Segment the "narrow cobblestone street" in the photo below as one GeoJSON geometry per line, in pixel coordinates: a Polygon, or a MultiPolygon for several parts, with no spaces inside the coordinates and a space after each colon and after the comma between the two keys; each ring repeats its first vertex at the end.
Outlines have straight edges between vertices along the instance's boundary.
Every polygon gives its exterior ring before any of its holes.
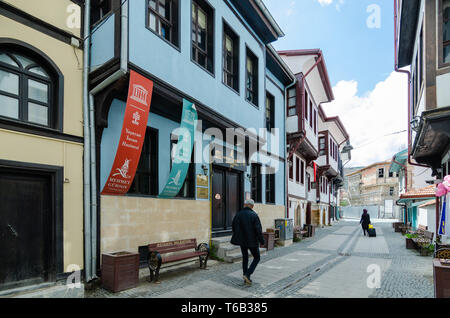
{"type": "Polygon", "coordinates": [[[139,287],[113,295],[102,288],[86,294],[86,297],[151,298],[307,298],[315,297],[356,298],[433,298],[433,272],[431,258],[420,256],[416,251],[405,249],[405,238],[400,233],[395,233],[390,222],[375,220],[373,223],[377,231],[377,238],[364,237],[357,220],[342,220],[332,226],[317,230],[314,238],[307,239],[287,247],[277,247],[261,257],[261,261],[252,277],[253,286],[246,286],[242,279],[241,262],[231,264],[211,262],[208,270],[199,270],[195,264],[187,265],[181,268],[161,272],[161,285],[147,283],[148,271],[142,270],[139,287]],[[381,277],[380,288],[371,285],[374,281],[371,277],[379,272],[381,277]]]}

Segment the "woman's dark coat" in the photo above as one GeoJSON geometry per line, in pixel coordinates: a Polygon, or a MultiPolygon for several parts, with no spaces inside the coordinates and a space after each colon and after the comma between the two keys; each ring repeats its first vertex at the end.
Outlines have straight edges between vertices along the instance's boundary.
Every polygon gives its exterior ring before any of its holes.
{"type": "Polygon", "coordinates": [[[264,237],[262,232],[262,228],[260,220],[257,214],[251,208],[245,208],[238,212],[234,218],[232,224],[233,233],[231,241],[232,244],[247,247],[259,247],[259,244],[263,245],[265,242],[264,237]]]}
{"type": "Polygon", "coordinates": [[[362,228],[367,230],[369,226],[370,222],[371,223],[370,219],[370,215],[368,213],[364,213],[361,218],[360,223],[362,226],[362,228]]]}

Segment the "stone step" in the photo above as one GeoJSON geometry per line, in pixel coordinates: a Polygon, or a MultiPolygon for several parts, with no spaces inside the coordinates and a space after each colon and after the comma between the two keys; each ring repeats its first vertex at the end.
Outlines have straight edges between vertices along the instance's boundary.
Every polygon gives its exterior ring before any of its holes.
{"type": "Polygon", "coordinates": [[[236,253],[240,253],[241,251],[239,246],[236,246],[230,243],[224,243],[220,245],[217,251],[217,255],[218,257],[223,259],[228,255],[234,254],[236,253]]]}
{"type": "MultiPolygon", "coordinates": [[[[240,250],[239,251],[239,252],[229,254],[224,257],[224,261],[228,263],[232,263],[242,261],[242,254],[240,250]]],[[[265,255],[267,254],[267,250],[264,248],[260,248],[260,256],[265,255]]],[[[249,259],[253,258],[250,252],[249,253],[249,259]]]]}
{"type": "MultiPolygon", "coordinates": [[[[224,260],[225,262],[230,263],[236,262],[242,260],[242,254],[239,246],[234,245],[230,243],[231,236],[224,237],[212,238],[211,242],[213,246],[217,247],[216,255],[220,258],[224,260]]],[[[260,248],[260,254],[264,256],[267,252],[265,248],[260,248]]],[[[251,259],[251,252],[249,256],[251,259]]]]}

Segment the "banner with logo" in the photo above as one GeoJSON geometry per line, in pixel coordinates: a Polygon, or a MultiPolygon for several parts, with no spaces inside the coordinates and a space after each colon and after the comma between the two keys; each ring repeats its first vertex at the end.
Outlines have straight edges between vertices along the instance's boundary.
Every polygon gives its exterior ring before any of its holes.
{"type": "Polygon", "coordinates": [[[194,143],[195,132],[198,115],[194,104],[186,100],[183,100],[183,107],[181,123],[180,127],[175,132],[179,137],[172,164],[172,169],[167,183],[163,190],[158,197],[165,198],[172,198],[177,196],[183,185],[190,165],[194,143]]]}
{"type": "Polygon", "coordinates": [[[123,195],[128,192],[134,179],[140,158],[143,144],[145,137],[153,90],[153,82],[137,73],[131,70],[130,75],[129,88],[124,120],[120,139],[115,159],[109,176],[101,194],[114,195],[123,195]]]}

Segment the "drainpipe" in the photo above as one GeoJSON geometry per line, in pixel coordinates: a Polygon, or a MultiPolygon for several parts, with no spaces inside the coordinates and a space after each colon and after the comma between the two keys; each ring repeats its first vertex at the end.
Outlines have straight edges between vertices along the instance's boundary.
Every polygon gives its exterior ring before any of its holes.
{"type": "Polygon", "coordinates": [[[90,144],[89,117],[89,104],[88,81],[89,67],[90,45],[90,12],[91,4],[90,0],[85,0],[85,6],[84,17],[85,21],[84,28],[84,35],[86,39],[84,43],[83,70],[83,115],[84,137],[84,164],[83,169],[84,191],[84,262],[85,278],[86,282],[90,281],[92,277],[91,239],[91,212],[90,201],[91,197],[90,190],[91,186],[90,181],[90,144]]]}
{"type": "Polygon", "coordinates": [[[404,224],[406,225],[407,224],[408,212],[407,204],[403,203],[404,204],[400,204],[398,201],[400,200],[397,200],[396,203],[396,205],[405,208],[404,213],[402,216],[403,218],[403,215],[405,216],[404,224]]]}
{"type": "MultiPolygon", "coordinates": [[[[121,9],[121,44],[120,69],[106,79],[86,94],[84,107],[85,113],[85,125],[85,183],[90,185],[90,193],[85,193],[85,198],[90,196],[90,209],[86,210],[85,226],[89,230],[85,234],[85,251],[87,258],[85,261],[89,268],[89,275],[85,275],[87,281],[97,278],[96,274],[97,258],[97,188],[96,168],[97,166],[96,157],[95,130],[95,107],[94,96],[99,92],[119,79],[128,73],[128,0],[123,2],[121,9]],[[90,174],[90,182],[86,180],[89,180],[88,174],[90,174]],[[86,224],[89,220],[91,224],[86,224]]],[[[86,18],[85,33],[87,37],[86,43],[86,47],[90,47],[90,30],[89,11],[86,7],[86,18]]],[[[87,91],[89,68],[89,54],[85,53],[85,85],[87,91]]],[[[91,1],[87,0],[86,5],[88,7],[87,3],[91,1]]],[[[88,48],[87,53],[91,52],[88,48]]]]}
{"type": "Polygon", "coordinates": [[[411,107],[412,109],[411,100],[411,71],[401,70],[398,67],[398,55],[397,32],[397,28],[398,14],[397,7],[398,0],[394,0],[394,47],[395,55],[394,53],[395,59],[395,71],[399,73],[403,73],[408,75],[408,163],[411,165],[420,167],[431,168],[428,166],[412,162],[411,159],[411,120],[411,107]]]}
{"type": "Polygon", "coordinates": [[[400,163],[395,160],[395,155],[392,160],[395,163],[401,166],[405,171],[405,193],[409,192],[408,191],[408,171],[407,166],[400,163]]]}

